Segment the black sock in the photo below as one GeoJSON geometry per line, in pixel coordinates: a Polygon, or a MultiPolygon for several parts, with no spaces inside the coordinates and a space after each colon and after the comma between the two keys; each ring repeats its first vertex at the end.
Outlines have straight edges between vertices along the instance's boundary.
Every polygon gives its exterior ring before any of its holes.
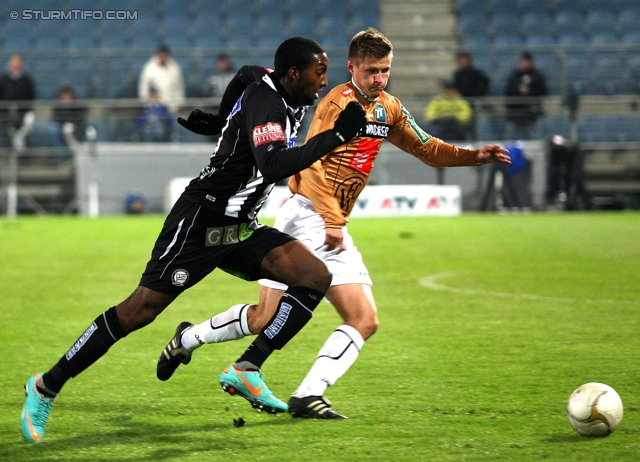
{"type": "Polygon", "coordinates": [[[313,311],[324,297],[323,293],[304,287],[289,287],[282,297],[275,314],[263,329],[258,336],[236,363],[246,361],[260,368],[272,352],[277,349],[282,349],[306,324],[311,319],[313,311]]]}
{"type": "Polygon", "coordinates": [[[58,393],[68,379],[76,376],[86,369],[106,353],[111,346],[126,335],[117,316],[114,306],[97,317],[94,321],[68,351],[49,372],[45,373],[42,381],[45,389],[41,390],[44,394],[58,393]]]}

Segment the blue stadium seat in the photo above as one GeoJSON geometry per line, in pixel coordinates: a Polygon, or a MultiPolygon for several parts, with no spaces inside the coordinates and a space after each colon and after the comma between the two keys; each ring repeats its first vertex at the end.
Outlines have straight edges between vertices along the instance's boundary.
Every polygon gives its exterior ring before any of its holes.
{"type": "Polygon", "coordinates": [[[285,27],[286,23],[283,14],[276,10],[267,14],[263,14],[258,16],[256,28],[256,38],[258,47],[274,49],[278,47],[281,42],[285,39],[285,27]]]}
{"type": "Polygon", "coordinates": [[[526,45],[535,47],[540,46],[551,46],[556,44],[555,38],[551,35],[547,33],[538,34],[536,33],[530,33],[525,36],[525,43],[526,45]]]}
{"type": "Polygon", "coordinates": [[[372,8],[360,11],[356,11],[351,15],[350,26],[352,30],[358,31],[367,29],[369,27],[373,27],[379,30],[380,26],[379,24],[380,20],[378,11],[372,8]]]}
{"type": "Polygon", "coordinates": [[[251,36],[253,28],[253,19],[251,14],[245,11],[240,10],[238,11],[230,12],[226,19],[227,34],[230,36],[251,36]]]}
{"type": "Polygon", "coordinates": [[[610,31],[615,29],[617,19],[615,13],[607,9],[601,9],[597,10],[591,10],[586,13],[585,20],[586,29],[592,33],[596,31],[610,31]]]}
{"type": "Polygon", "coordinates": [[[252,48],[254,45],[253,38],[251,35],[231,33],[227,36],[226,43],[229,48],[252,48]]]}
{"type": "Polygon", "coordinates": [[[544,131],[547,137],[555,135],[560,135],[566,138],[570,138],[570,126],[569,119],[567,115],[550,115],[545,117],[542,121],[544,125],[544,131]]]}
{"type": "Polygon", "coordinates": [[[282,7],[282,0],[256,0],[256,10],[259,14],[266,14],[269,12],[279,12],[281,15],[287,9],[282,7]]]}
{"type": "Polygon", "coordinates": [[[589,38],[589,42],[593,45],[602,45],[617,44],[621,41],[615,31],[597,31],[592,33],[589,38]]]}
{"type": "Polygon", "coordinates": [[[583,142],[597,142],[612,141],[604,118],[600,116],[582,116],[578,118],[578,141],[583,142]]]}
{"type": "Polygon", "coordinates": [[[98,41],[101,48],[126,48],[130,42],[132,34],[132,25],[129,24],[129,21],[104,21],[102,25],[100,37],[98,41]]]}
{"type": "Polygon", "coordinates": [[[155,33],[153,35],[139,34],[137,33],[133,35],[131,42],[131,47],[135,49],[157,49],[160,43],[158,38],[155,33]]]}
{"type": "Polygon", "coordinates": [[[465,14],[459,16],[458,25],[460,30],[463,34],[482,35],[486,35],[491,25],[487,14],[483,13],[478,13],[476,14],[465,14]]]}
{"type": "Polygon", "coordinates": [[[211,11],[210,11],[196,15],[193,25],[194,27],[194,35],[196,38],[200,35],[207,36],[212,35],[219,36],[223,35],[222,21],[220,15],[211,11]]]}
{"type": "Polygon", "coordinates": [[[471,0],[456,0],[456,5],[458,13],[462,13],[487,12],[487,7],[485,1],[471,0]]]}
{"type": "Polygon", "coordinates": [[[515,1],[511,0],[488,0],[487,2],[490,10],[493,14],[500,13],[517,13],[517,6],[515,1]]]}
{"type": "Polygon", "coordinates": [[[169,49],[182,48],[189,48],[193,46],[194,42],[192,36],[186,34],[179,30],[172,29],[171,31],[160,35],[159,40],[160,42],[165,44],[171,48],[169,49]]]}
{"type": "Polygon", "coordinates": [[[620,33],[622,34],[633,31],[635,32],[640,31],[640,5],[638,8],[628,9],[622,10],[619,15],[618,20],[618,25],[620,33]]]}
{"type": "Polygon", "coordinates": [[[521,19],[519,15],[515,13],[497,13],[492,15],[491,21],[493,28],[494,35],[501,33],[503,34],[508,33],[519,32],[519,26],[521,23],[521,19]]]}
{"type": "Polygon", "coordinates": [[[323,38],[329,38],[336,35],[341,37],[345,36],[347,23],[345,18],[341,16],[334,17],[328,14],[321,17],[316,21],[316,35],[323,38]]]}
{"type": "Polygon", "coordinates": [[[621,39],[621,43],[626,44],[640,44],[640,31],[629,31],[631,32],[626,32],[622,34],[621,39]]]}
{"type": "Polygon", "coordinates": [[[493,42],[493,39],[487,35],[464,35],[461,39],[461,45],[468,48],[480,47],[479,48],[492,46],[493,42]]]}
{"type": "MultiPolygon", "coordinates": [[[[336,18],[341,17],[345,18],[348,14],[347,7],[347,3],[343,0],[315,0],[313,3],[313,8],[314,6],[317,16],[323,16],[328,15],[336,18]]],[[[307,3],[307,8],[311,7],[307,3]]]]}
{"type": "Polygon", "coordinates": [[[315,29],[316,22],[315,13],[310,10],[302,11],[298,11],[292,12],[289,18],[288,35],[293,36],[304,36],[315,29]]]}
{"type": "Polygon", "coordinates": [[[67,41],[59,36],[55,36],[43,35],[35,39],[34,46],[37,49],[61,49],[66,47],[67,41]]]}
{"type": "Polygon", "coordinates": [[[554,34],[554,22],[553,18],[549,13],[543,12],[527,12],[523,14],[522,22],[524,34],[541,34],[545,33],[550,34],[554,34]]]}
{"type": "Polygon", "coordinates": [[[194,46],[197,48],[219,48],[223,46],[223,41],[221,37],[217,34],[208,33],[210,34],[197,34],[194,39],[194,46]]]}
{"type": "Polygon", "coordinates": [[[584,15],[577,11],[558,11],[555,15],[555,24],[558,35],[562,32],[580,31],[584,31],[585,20],[584,15]]]}
{"type": "Polygon", "coordinates": [[[521,13],[532,12],[536,11],[537,12],[548,12],[549,3],[548,0],[517,0],[516,3],[517,8],[521,13]]]}
{"type": "Polygon", "coordinates": [[[164,19],[159,27],[160,27],[163,34],[173,34],[177,31],[187,35],[191,34],[193,26],[193,20],[186,8],[183,8],[175,12],[170,12],[164,15],[164,19]]]}
{"type": "Polygon", "coordinates": [[[68,40],[67,47],[72,50],[77,49],[85,49],[94,48],[96,45],[94,38],[90,35],[81,35],[77,36],[75,35],[71,35],[68,40]]]}
{"type": "Polygon", "coordinates": [[[640,118],[635,115],[613,115],[608,117],[605,123],[607,130],[613,141],[619,141],[623,142],[628,141],[640,141],[640,118]]]}
{"type": "Polygon", "coordinates": [[[558,31],[557,36],[557,43],[560,45],[586,45],[589,43],[587,37],[581,31],[563,32],[558,31]]]}
{"type": "Polygon", "coordinates": [[[582,4],[581,0],[552,0],[552,11],[560,12],[563,11],[582,11],[582,4]]]}
{"type": "Polygon", "coordinates": [[[505,47],[513,47],[523,45],[524,41],[522,36],[514,32],[515,33],[511,33],[499,34],[494,35],[494,45],[500,47],[504,46],[505,47]]]}

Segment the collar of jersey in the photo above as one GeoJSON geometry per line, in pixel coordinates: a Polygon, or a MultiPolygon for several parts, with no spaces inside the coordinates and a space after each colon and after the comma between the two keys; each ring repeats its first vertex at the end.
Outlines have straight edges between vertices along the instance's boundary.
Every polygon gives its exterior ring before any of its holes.
{"type": "Polygon", "coordinates": [[[279,81],[271,74],[266,74],[261,78],[269,85],[282,97],[286,104],[288,108],[292,108],[295,113],[299,108],[292,105],[291,97],[279,81]]]}
{"type": "Polygon", "coordinates": [[[355,83],[353,79],[352,78],[351,83],[360,95],[366,100],[370,102],[374,102],[377,101],[378,98],[372,98],[366,95],[355,83]]]}

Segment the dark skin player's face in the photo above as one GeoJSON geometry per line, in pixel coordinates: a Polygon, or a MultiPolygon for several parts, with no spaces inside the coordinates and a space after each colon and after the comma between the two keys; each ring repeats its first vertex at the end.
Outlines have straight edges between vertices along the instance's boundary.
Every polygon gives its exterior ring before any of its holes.
{"type": "Polygon", "coordinates": [[[302,106],[313,105],[322,89],[328,85],[326,73],[328,69],[329,62],[326,53],[314,54],[314,61],[310,64],[301,72],[294,68],[289,71],[293,81],[289,91],[294,101],[295,105],[302,106]]]}

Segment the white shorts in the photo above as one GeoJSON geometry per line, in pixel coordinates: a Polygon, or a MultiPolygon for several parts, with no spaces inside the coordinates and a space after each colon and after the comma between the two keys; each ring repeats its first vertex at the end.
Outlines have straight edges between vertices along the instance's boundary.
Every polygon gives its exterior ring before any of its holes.
{"type": "MultiPolygon", "coordinates": [[[[336,250],[328,251],[324,250],[325,232],[325,226],[322,218],[314,209],[309,198],[296,194],[286,201],[277,214],[274,227],[298,239],[317,254],[325,263],[333,276],[331,286],[358,283],[372,285],[372,281],[360,253],[357,249],[352,238],[349,234],[346,225],[342,228],[345,250],[337,254],[336,250]]],[[[278,282],[267,279],[260,279],[259,283],[263,286],[286,291],[287,286],[278,282]]]]}

